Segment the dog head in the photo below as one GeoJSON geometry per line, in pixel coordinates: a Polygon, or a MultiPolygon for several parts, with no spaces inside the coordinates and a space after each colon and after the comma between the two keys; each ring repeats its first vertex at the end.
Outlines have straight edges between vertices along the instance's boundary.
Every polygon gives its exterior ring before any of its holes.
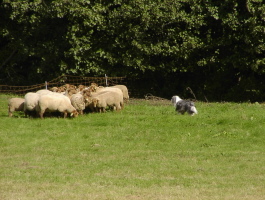
{"type": "Polygon", "coordinates": [[[182,100],[179,96],[178,96],[176,95],[172,97],[171,102],[172,103],[175,108],[177,103],[178,102],[182,100]]]}

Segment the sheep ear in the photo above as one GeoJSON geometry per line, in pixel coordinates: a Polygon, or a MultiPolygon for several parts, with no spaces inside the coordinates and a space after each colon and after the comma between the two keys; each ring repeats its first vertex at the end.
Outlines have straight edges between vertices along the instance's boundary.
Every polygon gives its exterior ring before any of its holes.
{"type": "Polygon", "coordinates": [[[71,116],[72,118],[73,114],[72,112],[70,116],[71,116]]]}

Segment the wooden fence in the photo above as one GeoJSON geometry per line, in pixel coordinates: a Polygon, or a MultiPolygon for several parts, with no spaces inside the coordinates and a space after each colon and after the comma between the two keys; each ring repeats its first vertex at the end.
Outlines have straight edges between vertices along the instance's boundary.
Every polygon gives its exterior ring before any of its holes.
{"type": "Polygon", "coordinates": [[[79,85],[83,85],[88,86],[92,83],[96,83],[101,86],[109,86],[121,84],[126,85],[126,77],[106,77],[108,76],[102,77],[89,77],[77,76],[63,75],[61,76],[56,78],[50,81],[48,81],[44,83],[34,85],[26,86],[16,86],[4,85],[0,85],[0,94],[11,94],[24,95],[28,92],[36,92],[37,90],[44,89],[48,89],[53,87],[57,87],[61,86],[65,84],[70,84],[78,86],[79,85]]]}

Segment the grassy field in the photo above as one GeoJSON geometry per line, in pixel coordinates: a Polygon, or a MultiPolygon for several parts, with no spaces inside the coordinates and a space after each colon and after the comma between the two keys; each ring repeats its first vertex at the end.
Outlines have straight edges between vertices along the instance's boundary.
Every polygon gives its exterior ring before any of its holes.
{"type": "Polygon", "coordinates": [[[200,102],[196,104],[199,114],[195,116],[181,115],[176,114],[172,105],[168,104],[154,104],[150,101],[136,101],[127,105],[124,110],[118,113],[109,112],[102,114],[88,114],[74,119],[48,118],[43,120],[24,118],[21,113],[16,113],[13,118],[7,118],[7,103],[3,99],[8,97],[1,95],[0,107],[0,200],[52,200],[77,200],[81,199],[120,200],[150,200],[201,199],[218,200],[223,199],[260,200],[265,198],[265,105],[245,103],[204,103],[200,102]]]}

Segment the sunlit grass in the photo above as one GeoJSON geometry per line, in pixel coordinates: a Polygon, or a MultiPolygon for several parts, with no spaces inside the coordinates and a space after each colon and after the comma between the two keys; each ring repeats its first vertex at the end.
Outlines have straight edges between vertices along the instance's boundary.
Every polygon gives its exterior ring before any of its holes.
{"type": "Polygon", "coordinates": [[[264,125],[265,106],[260,104],[212,103],[196,103],[199,114],[193,117],[178,115],[170,104],[158,106],[146,101],[127,105],[124,110],[118,113],[88,114],[74,119],[48,118],[43,120],[24,118],[22,113],[15,113],[15,117],[8,119],[6,102],[2,101],[0,105],[1,128],[0,133],[0,199],[6,200],[13,199],[172,199],[263,199],[265,193],[264,184],[265,180],[264,125]]]}

